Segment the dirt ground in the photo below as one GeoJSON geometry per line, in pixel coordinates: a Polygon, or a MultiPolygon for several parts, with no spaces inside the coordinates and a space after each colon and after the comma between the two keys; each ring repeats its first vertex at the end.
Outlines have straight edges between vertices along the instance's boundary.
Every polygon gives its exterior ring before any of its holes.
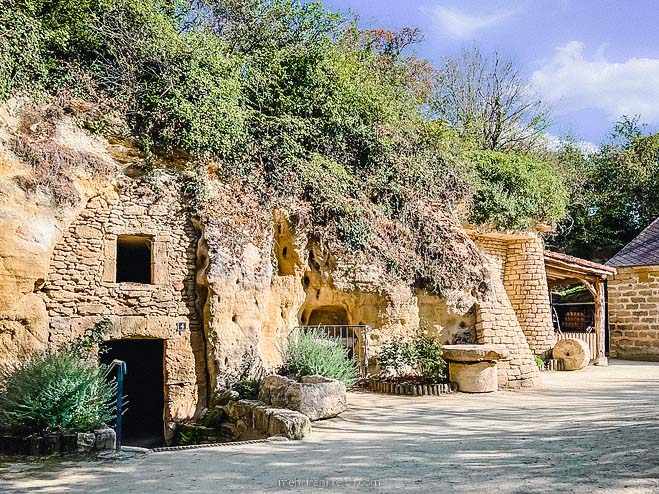
{"type": "Polygon", "coordinates": [[[350,409],[339,418],[314,424],[314,432],[307,441],[280,442],[150,454],[122,460],[64,461],[0,463],[0,493],[171,493],[302,492],[443,492],[524,493],[589,492],[624,493],[659,492],[659,364],[613,361],[609,368],[589,368],[580,372],[543,373],[543,388],[529,392],[501,392],[490,395],[457,395],[445,397],[397,397],[353,393],[349,395],[350,409]]]}

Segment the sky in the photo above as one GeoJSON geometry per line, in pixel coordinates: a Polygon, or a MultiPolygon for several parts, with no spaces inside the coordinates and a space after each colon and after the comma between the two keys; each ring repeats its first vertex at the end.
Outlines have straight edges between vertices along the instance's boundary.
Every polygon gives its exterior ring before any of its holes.
{"type": "Polygon", "coordinates": [[[350,11],[359,15],[361,27],[381,27],[394,30],[407,26],[421,28],[425,39],[415,50],[418,55],[440,65],[443,57],[456,55],[463,49],[478,46],[485,54],[497,51],[505,57],[513,60],[538,94],[552,109],[551,135],[561,138],[568,136],[596,144],[606,141],[611,132],[613,123],[623,115],[639,115],[641,122],[648,124],[647,131],[659,131],[659,0],[356,0],[323,0],[324,4],[333,10],[350,11]]]}

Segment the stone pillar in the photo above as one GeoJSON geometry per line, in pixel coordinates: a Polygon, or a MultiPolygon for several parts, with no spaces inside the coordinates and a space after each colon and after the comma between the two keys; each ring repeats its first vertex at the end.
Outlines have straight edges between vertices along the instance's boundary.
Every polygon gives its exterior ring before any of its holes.
{"type": "Polygon", "coordinates": [[[553,348],[555,341],[551,312],[548,287],[544,263],[544,248],[540,238],[534,237],[509,242],[506,257],[503,280],[505,288],[530,347],[535,355],[545,355],[553,348]]]}

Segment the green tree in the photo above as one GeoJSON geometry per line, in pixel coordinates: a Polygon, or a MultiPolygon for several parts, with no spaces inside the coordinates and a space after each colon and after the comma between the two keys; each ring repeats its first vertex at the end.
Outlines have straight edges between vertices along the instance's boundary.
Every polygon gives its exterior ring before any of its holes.
{"type": "MultiPolygon", "coordinates": [[[[550,239],[551,245],[567,252],[590,259],[607,260],[659,216],[659,133],[645,135],[638,123],[638,118],[624,118],[614,126],[610,142],[603,144],[597,152],[587,157],[581,157],[571,161],[582,177],[578,186],[571,191],[572,195],[568,218],[560,224],[556,235],[550,239]]],[[[564,150],[563,161],[570,162],[566,153],[570,150],[564,150]]]]}

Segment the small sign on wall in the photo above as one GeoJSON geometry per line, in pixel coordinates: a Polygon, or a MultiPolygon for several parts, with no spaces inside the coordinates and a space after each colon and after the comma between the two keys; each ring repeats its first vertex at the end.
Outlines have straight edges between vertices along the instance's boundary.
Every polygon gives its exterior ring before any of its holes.
{"type": "Polygon", "coordinates": [[[179,334],[181,334],[187,330],[187,323],[185,322],[178,322],[177,325],[177,330],[179,334]]]}

